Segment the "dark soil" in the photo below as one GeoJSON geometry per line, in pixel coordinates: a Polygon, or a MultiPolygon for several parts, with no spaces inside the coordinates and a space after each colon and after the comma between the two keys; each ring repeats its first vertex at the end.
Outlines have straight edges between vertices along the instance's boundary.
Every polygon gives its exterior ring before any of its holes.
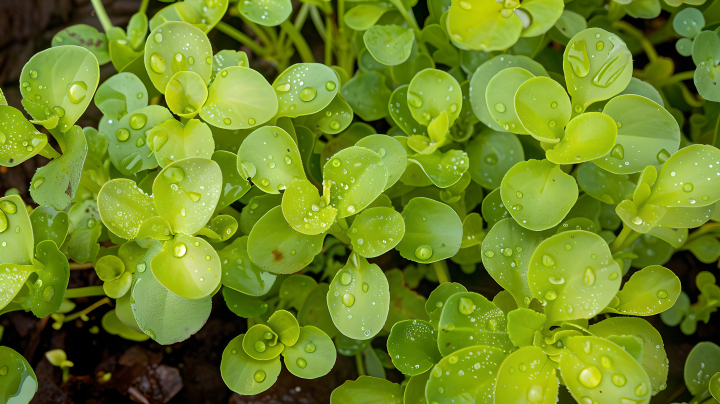
{"type": "MultiPolygon", "coordinates": [[[[142,403],[245,404],[274,403],[328,403],[331,391],[346,380],[358,378],[353,358],[339,356],[333,371],[323,378],[309,381],[297,378],[284,369],[275,385],[265,393],[251,397],[235,395],[225,385],[218,371],[222,352],[228,341],[247,329],[245,319],[239,318],[227,309],[221,295],[216,295],[213,301],[213,311],[207,323],[198,333],[182,343],[165,347],[151,341],[137,343],[107,334],[100,326],[102,315],[111,308],[105,305],[93,312],[88,322],[68,322],[59,331],[53,330],[50,318],[38,319],[30,313],[13,312],[0,317],[0,323],[5,329],[1,342],[23,354],[35,370],[41,385],[32,403],[118,403],[130,400],[142,403]],[[61,371],[46,360],[43,353],[56,348],[65,350],[75,365],[67,382],[63,383],[61,371]],[[113,374],[108,382],[101,383],[99,377],[106,373],[113,374]],[[99,334],[90,333],[94,325],[100,328],[99,334]]],[[[89,0],[0,0],[0,84],[10,104],[22,110],[18,79],[24,63],[35,53],[48,47],[54,34],[67,26],[82,23],[100,27],[89,0]]],[[[670,362],[670,373],[667,389],[653,399],[653,404],[689,401],[690,397],[685,390],[682,372],[686,356],[696,343],[702,341],[720,342],[720,322],[716,313],[709,324],[698,324],[698,331],[692,336],[684,336],[677,327],[666,327],[657,316],[648,319],[662,334],[670,362]]],[[[28,185],[35,170],[48,161],[38,156],[10,170],[0,166],[0,196],[9,188],[17,188],[30,204],[28,185]]],[[[666,265],[680,277],[684,289],[694,302],[698,292],[694,280],[700,270],[709,270],[717,274],[715,265],[703,265],[687,252],[680,252],[666,265]]],[[[471,276],[451,267],[451,278],[464,284],[471,290],[491,298],[501,289],[481,267],[471,276]]],[[[106,8],[114,24],[124,25],[138,8],[141,0],[104,0],[106,8]]],[[[69,288],[101,284],[92,270],[72,271],[69,288]]],[[[96,126],[102,114],[93,105],[78,123],[82,126],[96,126]]],[[[403,264],[397,255],[384,257],[383,269],[403,264]]],[[[427,296],[435,286],[424,280],[417,291],[427,296]]],[[[102,81],[116,72],[109,63],[101,68],[102,81]]],[[[76,299],[79,310],[91,304],[99,298],[76,299]]],[[[387,377],[396,382],[402,381],[402,374],[390,370],[387,377]]],[[[273,68],[260,61],[253,61],[260,70],[269,70],[273,68]]],[[[662,54],[674,54],[674,50],[664,46],[657,48],[662,54]]],[[[162,7],[163,3],[152,1],[150,11],[162,7]]],[[[322,54],[322,44],[313,47],[316,53],[322,54]]],[[[572,403],[564,393],[560,403],[572,403]]],[[[313,33],[308,31],[308,42],[312,43],[313,33]]],[[[374,344],[380,347],[385,343],[380,339],[374,344]]]]}

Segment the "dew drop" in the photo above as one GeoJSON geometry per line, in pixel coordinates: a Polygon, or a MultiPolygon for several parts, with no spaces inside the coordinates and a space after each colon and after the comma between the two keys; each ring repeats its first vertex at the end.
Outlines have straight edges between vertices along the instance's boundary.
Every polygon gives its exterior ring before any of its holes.
{"type": "Polygon", "coordinates": [[[598,41],[596,44],[596,48],[599,52],[600,51],[604,49],[604,43],[602,41],[598,41]]]}
{"type": "Polygon", "coordinates": [[[546,254],[547,255],[543,255],[542,260],[544,266],[550,267],[555,265],[555,263],[552,257],[546,254]]]}
{"type": "Polygon", "coordinates": [[[467,298],[460,298],[459,302],[458,309],[460,313],[465,315],[469,315],[473,313],[475,309],[475,305],[473,301],[471,299],[467,298]]]}
{"type": "Polygon", "coordinates": [[[506,108],[504,104],[502,103],[498,103],[496,104],[495,105],[495,110],[501,113],[505,112],[506,110],[506,108]]]}
{"type": "Polygon", "coordinates": [[[136,266],[136,271],[140,273],[143,273],[146,269],[146,264],[143,262],[139,262],[136,266]]]}
{"type": "Polygon", "coordinates": [[[32,186],[33,189],[38,189],[44,182],[44,177],[38,177],[33,181],[32,186]]]}
{"type": "Polygon", "coordinates": [[[348,307],[352,307],[355,301],[354,295],[353,295],[349,293],[345,293],[342,298],[342,301],[344,305],[348,307]]]}
{"type": "Polygon", "coordinates": [[[314,88],[310,87],[305,87],[301,92],[299,96],[299,98],[303,101],[308,102],[314,100],[317,94],[317,92],[314,88]]]}
{"type": "Polygon", "coordinates": [[[622,145],[618,144],[612,148],[611,152],[611,156],[617,159],[623,159],[624,157],[624,149],[622,145]]]}
{"type": "Polygon", "coordinates": [[[688,182],[683,185],[683,188],[682,188],[684,192],[692,192],[694,188],[693,184],[688,182]]]}
{"type": "Polygon", "coordinates": [[[348,285],[351,283],[352,279],[352,275],[348,272],[344,272],[341,276],[340,280],[343,285],[348,285]]]}
{"type": "Polygon", "coordinates": [[[664,164],[670,156],[669,152],[667,150],[663,149],[657,154],[656,158],[659,163],[660,164],[664,164]]]}
{"type": "Polygon", "coordinates": [[[598,386],[602,380],[602,374],[599,369],[595,366],[591,366],[582,370],[578,378],[581,384],[588,389],[592,389],[598,386]]]}
{"type": "Polygon", "coordinates": [[[616,386],[619,387],[623,387],[626,383],[626,379],[624,375],[620,374],[614,374],[611,378],[612,383],[616,386]]]}
{"type": "Polygon", "coordinates": [[[302,369],[303,369],[307,366],[307,362],[306,360],[302,358],[298,358],[296,361],[297,366],[302,369]]]}
{"type": "Polygon", "coordinates": [[[127,140],[129,138],[130,134],[128,130],[124,128],[121,128],[116,131],[116,137],[118,140],[119,141],[123,142],[127,140]]]}
{"type": "Polygon", "coordinates": [[[657,297],[661,299],[666,299],[668,296],[668,292],[664,290],[659,290],[657,293],[657,297]]]}
{"type": "Polygon", "coordinates": [[[166,63],[163,57],[158,53],[153,53],[150,58],[150,62],[151,70],[156,73],[159,74],[165,73],[164,72],[166,68],[166,63]]]}
{"type": "Polygon", "coordinates": [[[84,82],[80,81],[75,81],[68,86],[67,91],[67,96],[72,103],[77,104],[81,102],[86,98],[87,92],[87,86],[84,82]]]}
{"type": "Polygon", "coordinates": [[[363,282],[362,287],[363,292],[367,293],[369,289],[369,285],[367,283],[363,282]]]}
{"type": "Polygon", "coordinates": [[[325,87],[327,91],[331,91],[335,90],[336,86],[336,83],[332,81],[328,81],[325,83],[325,87]]]}
{"type": "Polygon", "coordinates": [[[42,296],[43,296],[43,300],[47,303],[50,303],[55,295],[55,290],[54,286],[50,285],[44,289],[42,296]]]}
{"type": "Polygon", "coordinates": [[[259,370],[255,372],[254,377],[253,377],[256,382],[260,383],[264,381],[266,377],[265,372],[261,370],[259,370]]]}
{"type": "Polygon", "coordinates": [[[433,252],[432,247],[431,247],[427,245],[424,245],[420,246],[416,249],[415,254],[416,258],[420,259],[421,260],[427,260],[431,258],[433,254],[433,252]]]}
{"type": "Polygon", "coordinates": [[[315,344],[309,343],[305,346],[305,352],[310,353],[311,353],[315,352],[316,348],[315,344]]]}
{"type": "Polygon", "coordinates": [[[542,387],[538,385],[533,385],[528,391],[526,397],[527,399],[530,403],[535,404],[541,403],[544,399],[544,395],[542,387]]]}
{"type": "Polygon", "coordinates": [[[495,253],[493,251],[489,250],[484,253],[484,254],[486,257],[491,258],[493,257],[495,253]]]}
{"type": "Polygon", "coordinates": [[[555,291],[549,290],[551,291],[546,292],[545,297],[545,299],[551,301],[556,299],[557,297],[557,295],[555,291]]]}

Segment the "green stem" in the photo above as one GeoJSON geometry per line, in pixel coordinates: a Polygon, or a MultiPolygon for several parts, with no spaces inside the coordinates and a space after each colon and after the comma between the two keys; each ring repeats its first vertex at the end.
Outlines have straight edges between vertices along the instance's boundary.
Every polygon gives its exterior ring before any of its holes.
{"type": "Polygon", "coordinates": [[[259,55],[266,55],[270,52],[265,48],[255,42],[248,36],[237,29],[224,22],[220,21],[216,26],[217,29],[222,32],[228,36],[249,47],[251,50],[259,55]]]}
{"type": "Polygon", "coordinates": [[[85,172],[82,172],[80,180],[81,185],[82,185],[86,188],[92,192],[97,195],[100,193],[101,187],[101,186],[91,179],[88,176],[85,172]]]}
{"type": "Polygon", "coordinates": [[[720,228],[720,223],[716,222],[710,222],[701,226],[700,228],[689,235],[685,243],[686,246],[688,244],[693,240],[716,229],[720,228]]]}
{"type": "Polygon", "coordinates": [[[688,80],[692,80],[696,71],[692,70],[684,72],[680,73],[677,73],[665,79],[658,81],[656,85],[659,87],[665,86],[677,83],[683,81],[688,80]]]}
{"type": "Polygon", "coordinates": [[[698,404],[709,398],[710,398],[711,394],[710,394],[709,390],[706,389],[701,393],[693,397],[693,399],[687,404],[698,404]]]}
{"type": "Polygon", "coordinates": [[[78,298],[83,297],[102,296],[106,295],[104,290],[102,286],[90,286],[86,287],[67,289],[65,296],[66,299],[78,298]]]}
{"type": "Polygon", "coordinates": [[[92,5],[105,33],[109,32],[109,31],[113,26],[106,12],[101,0],[91,0],[92,5]]]}
{"type": "Polygon", "coordinates": [[[80,270],[89,269],[94,267],[94,263],[93,262],[79,263],[78,263],[73,262],[69,263],[69,269],[72,270],[80,270]]]}
{"type": "Polygon", "coordinates": [[[248,25],[253,32],[258,36],[266,47],[274,47],[274,42],[268,35],[264,30],[255,23],[249,20],[241,13],[240,16],[244,23],[248,25]]]}
{"type": "Polygon", "coordinates": [[[355,355],[356,365],[358,373],[359,376],[363,376],[366,375],[362,355],[363,354],[359,353],[355,355]]]}
{"type": "MultiPolygon", "coordinates": [[[[330,66],[332,65],[333,37],[333,35],[326,35],[325,38],[325,57],[324,61],[325,65],[330,66]]],[[[326,16],[326,23],[325,21],[327,27],[326,32],[333,32],[332,26],[333,22],[331,16],[326,16]]]]}
{"type": "Polygon", "coordinates": [[[309,3],[303,3],[295,19],[294,25],[297,30],[301,30],[301,29],[304,25],[310,10],[310,6],[311,8],[313,6],[309,3]]]}
{"type": "Polygon", "coordinates": [[[57,158],[61,156],[60,152],[59,154],[48,142],[38,153],[38,154],[49,159],[53,159],[57,158]]]}
{"type": "Polygon", "coordinates": [[[437,261],[432,264],[439,282],[441,284],[450,282],[449,275],[447,268],[444,262],[445,261],[437,261]]]}
{"type": "Polygon", "coordinates": [[[285,31],[294,44],[301,58],[304,63],[314,63],[315,61],[314,57],[306,41],[292,23],[291,23],[286,20],[280,26],[283,31],[285,31]]]}
{"type": "Polygon", "coordinates": [[[110,298],[106,297],[102,299],[89,306],[81,311],[69,315],[64,318],[63,322],[68,322],[74,320],[79,317],[86,316],[95,309],[105,304],[110,304],[110,298]]]}
{"type": "Polygon", "coordinates": [[[310,10],[310,15],[314,25],[321,38],[325,41],[326,33],[325,26],[323,25],[323,21],[319,11],[317,7],[312,4],[310,10]]]}
{"type": "Polygon", "coordinates": [[[421,31],[417,23],[413,17],[411,17],[401,0],[389,0],[397,9],[397,10],[401,15],[408,25],[410,27],[414,30],[417,38],[419,40],[421,35],[421,31]]]}
{"type": "Polygon", "coordinates": [[[149,0],[142,0],[142,2],[138,12],[141,13],[146,13],[149,4],[149,0]]]}
{"type": "Polygon", "coordinates": [[[614,254],[614,252],[620,251],[620,248],[623,244],[628,236],[634,231],[627,225],[623,224],[623,228],[621,232],[614,241],[610,245],[611,250],[614,254]]]}
{"type": "Polygon", "coordinates": [[[643,32],[629,23],[625,21],[616,21],[613,23],[613,27],[622,31],[626,33],[634,38],[639,41],[643,49],[651,62],[655,61],[658,57],[657,51],[655,49],[653,45],[647,38],[643,32]]]}
{"type": "Polygon", "coordinates": [[[692,107],[701,107],[705,104],[705,100],[701,98],[699,100],[696,96],[691,93],[685,84],[681,82],[677,82],[676,85],[680,88],[683,98],[688,105],[692,107]]]}

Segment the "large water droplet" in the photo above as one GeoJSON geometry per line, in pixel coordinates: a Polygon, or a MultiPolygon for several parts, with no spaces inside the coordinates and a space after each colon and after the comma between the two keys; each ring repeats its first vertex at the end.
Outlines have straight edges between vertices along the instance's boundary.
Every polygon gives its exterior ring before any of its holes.
{"type": "Polygon", "coordinates": [[[179,167],[169,167],[164,171],[163,175],[169,182],[173,183],[177,183],[181,182],[185,178],[185,174],[183,170],[179,167]]]}
{"type": "Polygon", "coordinates": [[[570,63],[575,75],[582,78],[588,75],[590,68],[590,63],[586,47],[586,43],[585,39],[574,42],[567,50],[567,58],[570,63]]]}
{"type": "Polygon", "coordinates": [[[311,353],[315,352],[316,348],[315,344],[309,343],[305,346],[305,352],[310,353],[311,353]]]}
{"type": "Polygon", "coordinates": [[[291,86],[289,83],[285,83],[287,84],[282,84],[277,86],[276,89],[277,91],[282,92],[286,92],[290,90],[291,86]]]}
{"type": "Polygon", "coordinates": [[[431,258],[433,254],[433,251],[431,247],[426,245],[423,245],[418,247],[415,252],[415,256],[419,259],[422,260],[426,260],[431,258]]]}
{"type": "Polygon", "coordinates": [[[528,391],[526,397],[529,402],[533,404],[541,403],[544,399],[544,393],[542,387],[538,385],[533,385],[528,391]]]}
{"type": "Polygon", "coordinates": [[[684,184],[682,189],[686,192],[692,192],[694,188],[693,184],[688,182],[684,184]]]}
{"type": "Polygon", "coordinates": [[[266,377],[265,372],[261,370],[259,370],[255,372],[254,377],[253,377],[256,382],[260,383],[264,381],[266,377]]]}
{"type": "Polygon", "coordinates": [[[544,266],[550,267],[555,265],[555,263],[552,257],[546,254],[544,256],[543,254],[542,261],[544,266]]]}
{"type": "Polygon", "coordinates": [[[614,374],[611,378],[612,383],[616,386],[621,387],[625,385],[627,380],[625,376],[621,374],[614,374]]]}
{"type": "Polygon", "coordinates": [[[596,44],[596,48],[598,51],[602,51],[604,48],[604,43],[602,41],[598,41],[596,44]]]}
{"type": "Polygon", "coordinates": [[[661,299],[666,299],[668,296],[668,292],[664,290],[659,290],[657,293],[657,297],[661,299]]]}
{"type": "Polygon", "coordinates": [[[43,291],[43,300],[48,303],[50,303],[55,295],[55,290],[54,286],[50,285],[43,291]]]}
{"type": "Polygon", "coordinates": [[[351,283],[352,279],[352,275],[348,272],[344,272],[341,276],[340,280],[343,285],[348,285],[351,283]]]}
{"type": "Polygon", "coordinates": [[[303,101],[308,102],[314,100],[317,94],[317,92],[314,88],[310,87],[305,87],[300,93],[299,98],[303,101]]]}
{"type": "Polygon", "coordinates": [[[495,110],[501,113],[505,112],[506,110],[506,108],[504,104],[502,103],[498,103],[494,105],[495,109],[495,110]]]}
{"type": "Polygon", "coordinates": [[[17,206],[12,201],[6,200],[1,202],[0,203],[0,207],[4,212],[9,214],[13,214],[17,212],[17,206]]]}
{"type": "Polygon", "coordinates": [[[611,156],[617,159],[623,159],[624,157],[624,149],[622,145],[621,144],[617,144],[612,148],[611,152],[611,156]]]}
{"type": "Polygon", "coordinates": [[[81,102],[86,98],[87,92],[87,86],[84,82],[80,81],[75,81],[70,84],[67,88],[67,96],[70,101],[75,104],[79,104],[81,102]]]}
{"type": "Polygon", "coordinates": [[[174,257],[179,258],[180,258],[186,255],[187,249],[186,245],[183,243],[178,243],[174,245],[173,253],[174,257]]]}
{"type": "Polygon", "coordinates": [[[635,396],[642,397],[648,394],[648,387],[646,383],[642,382],[634,389],[635,396]]]}
{"type": "Polygon", "coordinates": [[[413,92],[408,92],[407,98],[408,102],[409,105],[415,108],[419,108],[422,107],[423,103],[421,96],[413,92]]]}
{"type": "Polygon", "coordinates": [[[585,270],[583,278],[583,281],[585,285],[591,286],[595,283],[596,277],[595,271],[592,267],[588,266],[585,270]]]}
{"type": "Polygon", "coordinates": [[[164,73],[164,72],[166,68],[166,63],[163,57],[158,53],[154,53],[151,55],[150,62],[151,68],[155,73],[160,74],[164,73]]]}
{"type": "Polygon", "coordinates": [[[58,106],[54,106],[53,109],[54,114],[59,117],[63,117],[65,115],[65,111],[62,107],[58,106]]]}
{"type": "Polygon", "coordinates": [[[151,143],[152,150],[156,152],[160,150],[166,143],[168,139],[168,134],[164,131],[156,131],[158,132],[154,132],[154,135],[152,139],[152,145],[151,143]]]}
{"type": "Polygon", "coordinates": [[[147,116],[141,113],[137,113],[137,114],[132,115],[129,121],[130,125],[132,129],[137,130],[141,129],[146,125],[147,121],[147,116]]]}
{"type": "Polygon", "coordinates": [[[142,273],[146,270],[146,266],[145,262],[139,262],[136,266],[136,270],[137,272],[142,273]]]}
{"type": "Polygon", "coordinates": [[[670,154],[667,150],[663,149],[657,154],[656,158],[659,163],[660,164],[664,164],[670,156],[670,154]]]}
{"type": "Polygon", "coordinates": [[[580,382],[583,386],[587,388],[592,389],[598,386],[602,380],[602,374],[599,369],[595,366],[591,366],[582,370],[578,378],[580,382]]]}
{"type": "Polygon", "coordinates": [[[32,183],[32,187],[33,189],[37,189],[43,184],[45,180],[44,177],[37,177],[32,183]]]}
{"type": "Polygon", "coordinates": [[[549,290],[545,295],[545,299],[551,301],[556,299],[557,297],[557,295],[555,291],[549,290]]]}
{"type": "Polygon", "coordinates": [[[342,298],[342,301],[344,305],[348,307],[352,307],[355,301],[354,295],[353,295],[349,293],[345,293],[342,298]]]}
{"type": "Polygon", "coordinates": [[[306,360],[302,358],[298,358],[296,361],[297,366],[303,369],[307,366],[307,362],[306,360]]]}
{"type": "Polygon", "coordinates": [[[261,353],[265,351],[266,349],[266,344],[262,341],[257,341],[254,346],[254,348],[257,352],[261,353]]]}
{"type": "Polygon", "coordinates": [[[465,315],[469,315],[473,313],[475,309],[475,305],[473,301],[471,299],[467,298],[460,298],[459,302],[458,309],[460,313],[465,315]]]}

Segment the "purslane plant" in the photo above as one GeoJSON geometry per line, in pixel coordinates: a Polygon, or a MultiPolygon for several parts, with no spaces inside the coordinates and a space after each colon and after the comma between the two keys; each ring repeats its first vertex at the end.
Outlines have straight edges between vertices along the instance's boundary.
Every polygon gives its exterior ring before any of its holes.
{"type": "MultiPolygon", "coordinates": [[[[412,9],[416,2],[360,3],[304,2],[294,19],[291,1],[185,0],[148,15],[146,0],[125,29],[112,25],[99,0],[92,0],[105,33],[84,25],[71,26],[54,36],[51,48],[32,56],[19,77],[24,113],[1,100],[0,164],[11,168],[39,154],[52,160],[32,177],[29,190],[35,209],[11,189],[0,202],[0,314],[21,309],[53,318],[55,330],[114,299],[114,307],[101,317],[105,331],[136,342],[151,339],[163,345],[184,341],[204,326],[218,292],[232,313],[247,319],[247,331],[231,340],[222,353],[221,376],[231,391],[250,396],[270,389],[284,366],[295,376],[312,380],[330,373],[338,354],[356,357],[360,377],[335,389],[330,403],[555,403],[563,386],[578,403],[642,404],[667,387],[668,363],[661,335],[643,316],[661,315],[663,321],[689,335],[717,309],[720,291],[709,271],[696,276],[700,296],[693,305],[674,272],[663,266],[675,251],[688,250],[706,264],[720,258],[716,205],[720,198],[720,150],[716,149],[717,114],[714,75],[718,38],[706,23],[720,18],[689,7],[673,14],[679,54],[693,57],[698,70],[672,75],[665,69],[633,69],[633,53],[643,48],[654,67],[664,64],[649,41],[621,16],[653,18],[659,2],[609,2],[608,8],[556,0],[428,2],[429,16],[421,28],[412,9]],[[503,290],[490,299],[449,278],[454,265],[470,275],[482,267],[503,290]],[[300,30],[309,16],[325,43],[325,64],[317,63],[300,30]],[[103,285],[68,289],[70,270],[92,268],[103,285]],[[207,34],[218,31],[242,43],[247,51],[215,50],[207,34]],[[272,61],[279,72],[271,81],[250,66],[255,55],[272,61]],[[103,114],[96,128],[75,125],[92,101],[103,114]],[[226,15],[241,18],[263,45],[223,20],[226,15]],[[379,266],[394,249],[404,261],[402,270],[379,266]],[[104,296],[75,314],[72,298],[104,296]],[[440,283],[427,298],[412,291],[423,281],[440,283]],[[386,369],[398,369],[407,379],[402,385],[386,380],[386,369]],[[100,64],[112,63],[118,73],[100,83],[100,64]],[[695,98],[681,82],[692,77],[703,99],[695,98]],[[296,50],[301,63],[289,64],[296,50]]],[[[712,403],[720,388],[717,345],[701,342],[685,363],[685,379],[694,403],[712,403]]],[[[13,349],[0,346],[0,400],[27,403],[38,387],[30,364],[13,349]]],[[[66,374],[71,364],[65,359],[56,361],[66,374]]]]}

